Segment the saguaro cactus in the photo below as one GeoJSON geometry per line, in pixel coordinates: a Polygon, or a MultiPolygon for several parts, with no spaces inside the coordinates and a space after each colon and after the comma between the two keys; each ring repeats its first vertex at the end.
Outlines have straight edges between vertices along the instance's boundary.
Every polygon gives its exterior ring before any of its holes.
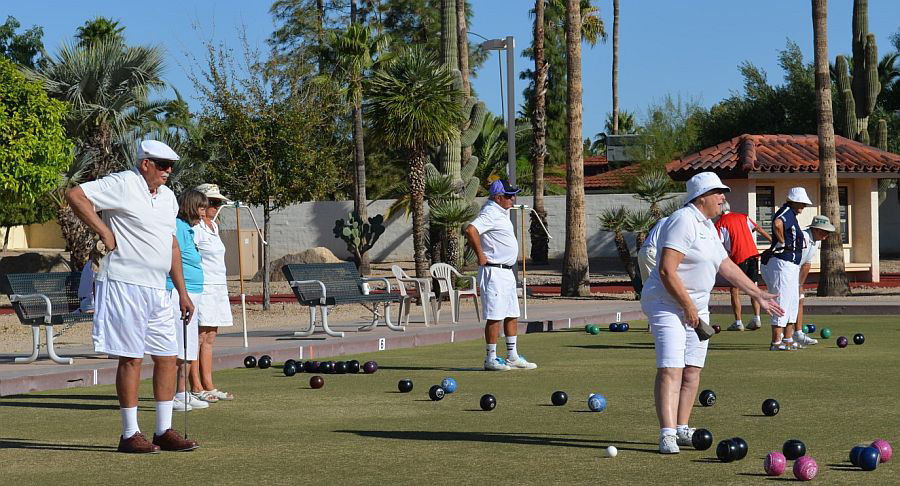
{"type": "Polygon", "coordinates": [[[844,135],[848,138],[870,145],[870,137],[868,129],[868,121],[874,110],[881,86],[878,74],[878,57],[875,36],[868,32],[867,0],[854,0],[853,17],[853,75],[851,79],[848,62],[843,56],[837,56],[835,67],[836,71],[838,88],[844,112],[845,130],[844,135]]]}

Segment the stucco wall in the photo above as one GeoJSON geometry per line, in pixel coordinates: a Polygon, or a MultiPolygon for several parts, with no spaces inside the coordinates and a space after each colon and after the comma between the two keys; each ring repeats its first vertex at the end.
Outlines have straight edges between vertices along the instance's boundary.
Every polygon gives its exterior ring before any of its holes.
{"type": "Polygon", "coordinates": [[[898,202],[898,188],[892,188],[887,194],[885,200],[881,204],[879,208],[878,218],[879,222],[879,246],[881,254],[900,254],[900,202],[898,202]]]}

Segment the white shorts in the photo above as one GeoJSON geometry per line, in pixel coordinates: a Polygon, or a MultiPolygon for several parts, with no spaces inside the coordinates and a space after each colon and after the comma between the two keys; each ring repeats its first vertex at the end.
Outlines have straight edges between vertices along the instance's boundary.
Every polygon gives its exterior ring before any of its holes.
{"type": "Polygon", "coordinates": [[[483,266],[479,268],[478,283],[482,299],[482,308],[485,320],[503,320],[507,318],[518,318],[520,315],[515,276],[512,270],[495,267],[483,266]]]}
{"type": "MultiPolygon", "coordinates": [[[[188,293],[189,298],[195,304],[195,310],[187,327],[187,361],[195,361],[198,356],[199,345],[198,340],[198,314],[196,310],[196,303],[201,299],[201,294],[197,293],[188,293]]],[[[185,360],[184,353],[184,337],[185,327],[183,322],[180,317],[181,315],[179,295],[176,289],[172,289],[170,297],[171,301],[172,317],[172,321],[176,330],[177,342],[177,355],[179,359],[185,360]]]]}
{"type": "Polygon", "coordinates": [[[785,313],[782,317],[771,316],[771,322],[773,327],[784,327],[789,323],[796,323],[800,297],[799,286],[799,276],[800,266],[772,256],[767,264],[761,266],[761,272],[769,293],[777,294],[777,301],[785,313]]]}
{"type": "Polygon", "coordinates": [[[657,264],[656,257],[656,247],[643,247],[639,250],[638,259],[639,268],[642,280],[644,283],[648,282],[650,275],[657,264]]]}
{"type": "Polygon", "coordinates": [[[197,300],[194,300],[199,326],[212,327],[227,327],[233,325],[233,321],[227,285],[212,285],[204,284],[204,290],[197,300]]]}
{"type": "Polygon", "coordinates": [[[111,280],[105,281],[97,280],[95,292],[95,313],[93,319],[92,337],[95,352],[130,358],[142,358],[146,353],[155,356],[177,356],[176,330],[172,323],[170,293],[164,289],[158,289],[111,280]]]}
{"type": "MultiPolygon", "coordinates": [[[[683,313],[680,309],[676,310],[660,304],[650,304],[642,310],[647,315],[650,329],[655,341],[656,363],[656,368],[683,368],[687,366],[704,367],[709,340],[700,341],[694,329],[684,324],[682,319],[683,313]]],[[[708,308],[699,312],[699,317],[709,323],[709,313],[708,308]]]]}

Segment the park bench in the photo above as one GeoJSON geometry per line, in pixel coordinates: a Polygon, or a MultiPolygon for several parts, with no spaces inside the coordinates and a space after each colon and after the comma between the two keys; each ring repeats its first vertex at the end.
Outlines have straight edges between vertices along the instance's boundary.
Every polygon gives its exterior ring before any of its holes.
{"type": "Polygon", "coordinates": [[[38,358],[40,346],[40,327],[45,326],[48,356],[55,362],[61,364],[73,364],[72,358],[62,358],[56,354],[53,339],[72,326],[78,323],[92,321],[93,314],[80,312],[78,290],[81,277],[81,272],[52,272],[48,273],[22,273],[5,275],[7,294],[21,323],[32,326],[33,347],[31,356],[15,358],[15,363],[32,363],[38,358]],[[59,333],[54,335],[54,325],[66,325],[59,333]]]}
{"type": "Polygon", "coordinates": [[[362,304],[372,312],[372,323],[359,329],[370,330],[376,327],[381,316],[377,308],[382,303],[384,310],[383,318],[387,327],[396,331],[405,331],[404,327],[392,323],[390,316],[390,304],[401,300],[401,295],[391,292],[390,282],[385,278],[366,278],[361,276],[354,263],[350,262],[337,263],[289,264],[282,267],[283,272],[300,304],[309,306],[310,320],[308,329],[296,332],[294,336],[303,337],[312,335],[314,331],[317,309],[321,310],[323,330],[330,336],[343,337],[344,333],[332,330],[328,323],[328,306],[348,304],[362,304]],[[369,293],[368,282],[382,282],[385,287],[383,292],[369,293]]]}

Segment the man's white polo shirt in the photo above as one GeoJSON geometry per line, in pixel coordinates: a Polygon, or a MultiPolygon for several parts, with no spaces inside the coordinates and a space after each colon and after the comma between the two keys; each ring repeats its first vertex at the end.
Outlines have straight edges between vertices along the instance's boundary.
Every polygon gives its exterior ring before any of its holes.
{"type": "Polygon", "coordinates": [[[482,208],[478,216],[470,223],[479,233],[482,250],[489,263],[509,265],[515,265],[518,257],[518,245],[508,209],[504,209],[494,201],[488,200],[482,208]]]}
{"type": "Polygon", "coordinates": [[[820,241],[815,241],[812,235],[812,229],[804,229],[802,232],[806,242],[806,246],[804,247],[799,265],[801,266],[805,264],[811,264],[817,253],[821,243],[820,241]]]}
{"type": "MultiPolygon", "coordinates": [[[[658,249],[671,248],[685,255],[677,269],[677,273],[698,311],[702,312],[707,308],[711,289],[714,285],[719,266],[728,257],[712,221],[708,219],[691,203],[672,214],[661,229],[658,242],[658,249]]],[[[659,264],[652,272],[649,280],[642,292],[642,300],[657,301],[668,307],[679,308],[677,301],[671,296],[662,283],[659,276],[659,264]]],[[[658,252],[660,261],[662,252],[658,252]]]]}
{"type": "Polygon", "coordinates": [[[171,267],[173,236],[175,232],[178,206],[174,193],[165,186],[160,186],[155,195],[151,195],[146,181],[136,169],[111,174],[98,180],[85,183],[80,186],[97,211],[102,211],[102,219],[115,235],[116,248],[103,258],[96,279],[100,281],[111,280],[153,288],[165,289],[166,277],[171,267]]]}

